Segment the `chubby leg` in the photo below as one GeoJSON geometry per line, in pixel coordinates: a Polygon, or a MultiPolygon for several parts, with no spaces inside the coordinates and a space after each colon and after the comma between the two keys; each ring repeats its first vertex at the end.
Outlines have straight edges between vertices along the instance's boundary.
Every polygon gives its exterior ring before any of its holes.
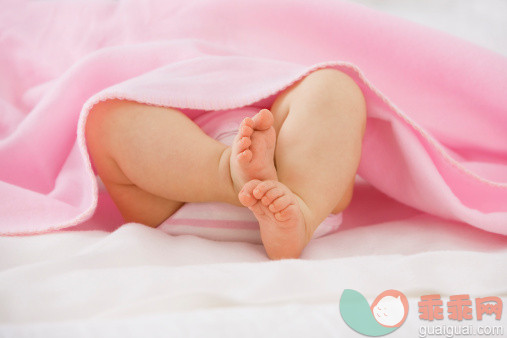
{"type": "Polygon", "coordinates": [[[298,257],[311,238],[318,225],[332,212],[336,213],[342,211],[348,204],[352,195],[352,188],[361,153],[361,143],[364,132],[366,116],[365,102],[360,89],[348,76],[336,70],[326,69],[314,72],[279,96],[271,109],[275,118],[274,127],[278,134],[275,152],[275,165],[277,169],[278,181],[271,180],[263,181],[254,180],[246,184],[239,195],[240,201],[251,209],[259,220],[263,242],[269,257],[276,259],[298,257]]]}
{"type": "Polygon", "coordinates": [[[178,209],[185,202],[220,201],[240,205],[233,187],[229,167],[230,148],[204,134],[198,126],[182,113],[174,109],[144,105],[133,102],[116,100],[100,103],[91,111],[86,126],[86,134],[87,144],[94,164],[98,173],[126,221],[133,221],[156,227],[178,209]]]}
{"type": "Polygon", "coordinates": [[[217,201],[240,205],[237,195],[243,184],[254,178],[265,179],[276,179],[274,163],[275,134],[272,114],[266,110],[260,112],[253,117],[244,120],[232,147],[227,146],[209,137],[192,121],[186,115],[175,109],[153,106],[120,100],[101,102],[91,111],[86,124],[86,139],[91,156],[98,173],[126,221],[133,221],[156,227],[186,202],[198,202],[217,201]]]}
{"type": "Polygon", "coordinates": [[[275,162],[281,182],[288,185],[298,196],[305,195],[305,204],[311,207],[319,225],[330,212],[338,213],[344,210],[351,200],[355,176],[361,155],[361,145],[366,123],[366,106],[362,92],[353,80],[342,72],[332,69],[322,69],[314,72],[285,92],[275,102],[272,109],[275,116],[275,128],[278,132],[278,141],[275,156],[275,162]]]}

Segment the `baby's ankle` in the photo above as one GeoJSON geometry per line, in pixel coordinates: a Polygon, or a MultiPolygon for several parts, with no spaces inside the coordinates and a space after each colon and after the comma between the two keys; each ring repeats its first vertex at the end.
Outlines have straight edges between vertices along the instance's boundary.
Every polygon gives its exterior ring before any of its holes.
{"type": "Polygon", "coordinates": [[[223,193],[223,202],[239,206],[242,206],[241,202],[239,201],[238,196],[239,191],[235,189],[231,174],[230,166],[231,146],[225,148],[220,157],[219,166],[219,170],[220,174],[221,182],[219,182],[219,189],[221,189],[223,193]]]}
{"type": "Polygon", "coordinates": [[[320,223],[317,221],[314,213],[304,200],[299,196],[295,194],[297,200],[302,214],[305,222],[305,247],[309,243],[312,237],[314,232],[320,223]]]}

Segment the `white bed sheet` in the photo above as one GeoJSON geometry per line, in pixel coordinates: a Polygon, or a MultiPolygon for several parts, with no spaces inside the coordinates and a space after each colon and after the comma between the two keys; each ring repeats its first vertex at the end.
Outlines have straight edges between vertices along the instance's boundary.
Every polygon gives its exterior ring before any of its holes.
{"type": "MultiPolygon", "coordinates": [[[[138,224],[128,224],[111,233],[98,231],[73,231],[28,237],[0,237],[0,337],[152,337],[185,336],[254,337],[263,336],[284,337],[330,336],[360,337],[342,321],[339,312],[339,298],[344,289],[354,289],[362,293],[370,302],[385,289],[399,289],[409,298],[410,308],[406,323],[388,337],[416,337],[421,326],[429,324],[418,319],[417,302],[421,295],[439,293],[444,300],[453,294],[470,294],[471,298],[498,295],[507,303],[507,237],[488,233],[468,226],[425,215],[407,207],[405,215],[396,219],[390,216],[389,207],[398,204],[385,196],[386,208],[376,217],[383,222],[369,223],[367,219],[351,219],[344,215],[344,223],[337,233],[311,241],[300,260],[269,261],[260,245],[232,242],[218,242],[192,236],[172,236],[138,224]]],[[[448,0],[429,1],[422,5],[408,0],[386,1],[362,0],[358,2],[439,28],[481,44],[506,55],[507,21],[497,13],[507,13],[504,1],[482,0],[478,1],[448,0]],[[476,18],[463,26],[463,17],[476,18]]],[[[356,190],[356,197],[380,194],[363,182],[356,190]]],[[[507,315],[503,314],[501,321],[485,320],[480,325],[503,325],[505,335],[507,315]]],[[[350,208],[368,213],[368,205],[353,203],[350,208]]]]}

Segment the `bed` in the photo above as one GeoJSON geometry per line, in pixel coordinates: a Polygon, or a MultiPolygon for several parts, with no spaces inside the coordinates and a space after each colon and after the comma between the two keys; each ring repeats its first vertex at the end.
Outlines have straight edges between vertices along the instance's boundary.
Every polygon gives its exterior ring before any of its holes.
{"type": "MultiPolygon", "coordinates": [[[[439,294],[445,305],[452,295],[468,294],[471,298],[495,296],[507,301],[507,236],[431,215],[385,195],[358,174],[352,201],[337,231],[312,240],[298,260],[269,261],[261,245],[254,241],[216,240],[197,235],[171,234],[135,223],[123,224],[118,214],[97,209],[91,221],[83,225],[37,235],[0,237],[0,337],[165,337],[169,336],[256,337],[261,336],[286,337],[360,337],[344,321],[340,313],[340,298],[345,289],[357,290],[371,303],[383,290],[400,290],[408,299],[409,313],[403,325],[388,336],[394,337],[423,336],[434,326],[503,327],[497,336],[506,335],[507,320],[504,314],[499,321],[489,316],[478,322],[475,310],[472,321],[458,322],[446,318],[440,321],[426,321],[419,318],[419,303],[423,295],[439,294]]],[[[362,0],[357,3],[448,32],[494,51],[501,57],[507,57],[507,22],[501,13],[507,13],[507,4],[502,1],[465,1],[452,0],[423,2],[362,0]]],[[[99,195],[107,205],[107,192],[99,185],[99,195]]]]}

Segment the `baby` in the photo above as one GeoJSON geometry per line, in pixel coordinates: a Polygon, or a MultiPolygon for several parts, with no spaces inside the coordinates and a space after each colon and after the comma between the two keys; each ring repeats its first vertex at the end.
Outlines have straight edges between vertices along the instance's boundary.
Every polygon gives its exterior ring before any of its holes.
{"type": "Polygon", "coordinates": [[[124,100],[110,100],[95,105],[88,118],[85,132],[88,148],[97,172],[125,220],[156,227],[170,216],[186,202],[224,202],[247,207],[251,210],[259,222],[261,238],[267,254],[271,259],[298,258],[320,223],[331,213],[341,213],[351,201],[355,176],[361,156],[361,146],[366,120],[366,106],[361,90],[349,76],[335,69],[321,69],[313,72],[279,94],[270,109],[262,109],[252,118],[247,117],[242,122],[231,147],[227,146],[206,135],[191,119],[176,109],[146,105],[124,100]]]}

